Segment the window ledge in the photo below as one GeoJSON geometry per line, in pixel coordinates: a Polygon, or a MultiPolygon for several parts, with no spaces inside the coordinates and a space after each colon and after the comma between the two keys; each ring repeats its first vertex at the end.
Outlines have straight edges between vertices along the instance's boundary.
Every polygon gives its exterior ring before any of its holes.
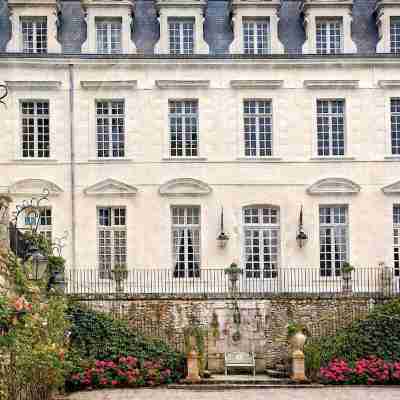
{"type": "Polygon", "coordinates": [[[341,161],[345,162],[348,161],[353,161],[357,158],[350,156],[318,156],[314,157],[311,157],[310,160],[313,161],[320,161],[324,162],[341,161]]]}
{"type": "Polygon", "coordinates": [[[384,160],[391,161],[400,161],[400,155],[387,155],[389,156],[385,156],[384,159],[384,160]]]}
{"type": "Polygon", "coordinates": [[[129,158],[122,157],[120,158],[104,158],[90,159],[89,158],[88,163],[98,164],[102,164],[113,163],[113,162],[118,163],[128,163],[133,161],[133,159],[129,158]]]}
{"type": "Polygon", "coordinates": [[[17,163],[32,164],[37,164],[46,163],[44,164],[53,163],[57,163],[58,161],[57,159],[51,158],[17,158],[12,160],[12,161],[17,163]]]}
{"type": "Polygon", "coordinates": [[[267,157],[237,157],[236,160],[241,162],[258,163],[256,162],[263,163],[274,162],[278,162],[282,160],[282,157],[276,156],[271,156],[267,157]]]}
{"type": "Polygon", "coordinates": [[[207,158],[205,157],[164,157],[163,156],[162,161],[167,162],[202,162],[207,161],[207,158]]]}

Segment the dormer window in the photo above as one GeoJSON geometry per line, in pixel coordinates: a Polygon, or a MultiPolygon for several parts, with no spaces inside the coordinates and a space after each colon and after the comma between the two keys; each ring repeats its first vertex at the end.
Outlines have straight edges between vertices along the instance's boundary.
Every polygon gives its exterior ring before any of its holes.
{"type": "Polygon", "coordinates": [[[304,54],[316,54],[323,55],[344,53],[345,54],[350,54],[358,52],[356,46],[352,39],[351,32],[353,0],[303,0],[301,9],[304,21],[304,25],[306,34],[306,41],[304,42],[302,50],[304,54]]]}
{"type": "Polygon", "coordinates": [[[379,41],[376,48],[376,53],[387,53],[400,54],[400,2],[391,0],[378,0],[376,6],[375,12],[379,35],[379,41]]]}
{"type": "Polygon", "coordinates": [[[400,53],[400,17],[393,17],[391,18],[390,29],[390,37],[391,49],[391,53],[396,53],[396,54],[400,53]]]}
{"type": "Polygon", "coordinates": [[[116,18],[114,19],[110,19],[96,18],[96,31],[97,53],[110,54],[121,53],[122,51],[121,41],[122,23],[121,19],[116,18]]]}
{"type": "Polygon", "coordinates": [[[59,13],[57,0],[9,0],[8,4],[10,15],[11,28],[12,34],[6,49],[9,52],[21,52],[33,54],[57,53],[61,53],[61,44],[57,41],[58,27],[58,13],[59,13]]]}
{"type": "Polygon", "coordinates": [[[192,19],[186,19],[168,18],[169,42],[169,50],[170,54],[176,54],[189,55],[194,53],[194,42],[195,22],[194,18],[192,19]]]}
{"type": "Polygon", "coordinates": [[[269,19],[257,19],[243,18],[243,34],[244,54],[266,54],[270,53],[269,36],[269,19]]]}
{"type": "Polygon", "coordinates": [[[250,55],[284,54],[284,48],[278,37],[278,27],[280,0],[232,0],[232,4],[234,39],[230,46],[230,53],[236,53],[250,55]]]}
{"type": "Polygon", "coordinates": [[[335,54],[342,53],[342,19],[324,19],[318,18],[316,22],[316,46],[317,54],[335,54]]]}
{"type": "Polygon", "coordinates": [[[204,39],[204,12],[206,4],[206,0],[156,0],[156,7],[158,12],[160,25],[160,38],[155,47],[155,53],[162,54],[181,55],[204,54],[209,54],[209,48],[204,39]]]}
{"type": "Polygon", "coordinates": [[[46,17],[37,17],[33,18],[27,17],[23,17],[20,21],[21,26],[22,38],[22,48],[23,52],[30,53],[47,53],[47,21],[46,17]]]}
{"type": "Polygon", "coordinates": [[[133,1],[129,0],[83,0],[82,3],[86,14],[87,34],[87,38],[82,47],[82,52],[86,53],[109,54],[129,54],[136,53],[136,47],[132,39],[133,1]]]}

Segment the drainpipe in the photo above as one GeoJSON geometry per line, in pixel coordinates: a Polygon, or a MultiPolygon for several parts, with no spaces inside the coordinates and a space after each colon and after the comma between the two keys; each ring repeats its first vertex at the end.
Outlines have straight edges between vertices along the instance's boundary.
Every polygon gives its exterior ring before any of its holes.
{"type": "Polygon", "coordinates": [[[75,195],[75,162],[74,129],[74,65],[69,63],[69,109],[70,131],[70,184],[71,206],[71,234],[72,256],[72,268],[76,268],[76,218],[75,195]]]}

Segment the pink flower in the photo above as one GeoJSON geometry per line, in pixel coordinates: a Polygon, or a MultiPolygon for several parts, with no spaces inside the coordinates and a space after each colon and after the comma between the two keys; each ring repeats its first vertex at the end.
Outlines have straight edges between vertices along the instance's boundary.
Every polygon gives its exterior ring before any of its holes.
{"type": "Polygon", "coordinates": [[[118,381],[116,380],[112,380],[111,383],[113,386],[117,385],[118,383],[118,381]]]}

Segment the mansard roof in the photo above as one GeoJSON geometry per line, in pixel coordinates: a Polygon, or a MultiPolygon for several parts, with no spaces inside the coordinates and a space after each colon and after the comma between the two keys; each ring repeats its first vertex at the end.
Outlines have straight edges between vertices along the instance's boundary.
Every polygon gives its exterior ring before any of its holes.
{"type": "MultiPolygon", "coordinates": [[[[231,11],[231,3],[227,0],[208,0],[205,16],[205,39],[210,47],[210,54],[228,54],[229,46],[233,39],[230,15],[231,11]]],[[[86,34],[82,4],[79,0],[60,0],[60,25],[59,38],[64,53],[79,53],[83,42],[86,40],[86,34]]],[[[352,15],[353,19],[352,30],[352,37],[357,46],[358,54],[370,54],[375,52],[378,36],[374,12],[376,0],[353,0],[352,15]]],[[[135,15],[132,39],[135,43],[139,54],[152,54],[155,44],[159,38],[159,26],[157,18],[157,13],[154,0],[136,0],[135,5],[135,15]]],[[[285,48],[285,52],[289,54],[299,54],[305,39],[305,35],[300,7],[302,1],[288,0],[283,0],[279,11],[280,15],[278,30],[278,35],[285,48]]],[[[0,0],[0,51],[4,51],[11,34],[6,0],[0,0]]]]}

